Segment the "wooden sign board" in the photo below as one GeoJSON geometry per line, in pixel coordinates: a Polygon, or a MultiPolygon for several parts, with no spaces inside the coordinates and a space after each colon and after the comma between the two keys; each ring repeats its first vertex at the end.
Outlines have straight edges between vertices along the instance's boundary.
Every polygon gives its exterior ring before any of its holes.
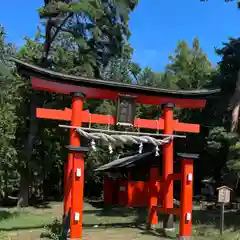
{"type": "Polygon", "coordinates": [[[119,95],[117,106],[117,120],[116,124],[118,125],[125,126],[134,126],[135,112],[136,105],[135,98],[135,97],[128,95],[119,95]]]}
{"type": "Polygon", "coordinates": [[[218,192],[218,202],[221,203],[228,203],[230,202],[230,198],[231,192],[232,189],[226,186],[222,186],[222,187],[217,188],[218,192]]]}

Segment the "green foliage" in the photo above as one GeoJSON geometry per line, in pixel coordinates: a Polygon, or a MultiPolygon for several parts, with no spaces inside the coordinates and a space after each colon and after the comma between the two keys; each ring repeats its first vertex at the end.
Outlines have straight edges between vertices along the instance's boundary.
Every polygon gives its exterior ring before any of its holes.
{"type": "Polygon", "coordinates": [[[15,147],[15,142],[17,126],[17,121],[16,108],[19,102],[18,90],[22,84],[19,80],[12,72],[12,63],[8,61],[9,57],[14,54],[15,49],[13,45],[5,43],[5,34],[4,30],[2,26],[0,26],[0,80],[1,84],[0,99],[0,160],[0,198],[6,198],[8,195],[17,190],[19,177],[16,167],[18,162],[17,159],[17,151],[15,147]]]}
{"type": "Polygon", "coordinates": [[[216,84],[220,85],[222,89],[225,93],[229,95],[233,94],[234,89],[235,89],[237,78],[237,74],[240,67],[240,43],[239,38],[230,38],[228,43],[223,43],[223,47],[220,49],[216,49],[216,53],[223,58],[221,60],[219,63],[219,78],[216,79],[216,84]]]}
{"type": "MultiPolygon", "coordinates": [[[[95,77],[100,77],[100,68],[106,66],[113,57],[119,57],[131,54],[131,48],[127,45],[127,40],[130,36],[130,32],[128,28],[129,13],[135,8],[137,1],[127,1],[123,0],[113,1],[106,0],[102,1],[98,0],[70,1],[47,1],[44,7],[39,10],[40,16],[46,18],[53,16],[58,16],[58,20],[52,22],[55,29],[55,33],[66,34],[67,39],[70,35],[75,40],[71,43],[73,48],[77,53],[77,60],[76,64],[80,66],[87,64],[88,72],[92,68],[95,77]]],[[[56,40],[53,38],[45,38],[51,44],[56,40]]]]}
{"type": "Polygon", "coordinates": [[[227,163],[230,170],[239,172],[240,170],[240,141],[237,141],[236,143],[230,146],[229,153],[229,159],[227,163]]]}
{"type": "Polygon", "coordinates": [[[176,85],[180,89],[199,89],[209,84],[209,81],[211,81],[213,72],[214,70],[212,66],[205,53],[201,50],[199,40],[195,37],[191,49],[188,45],[186,41],[179,41],[179,42],[175,51],[175,55],[170,55],[171,63],[167,65],[166,71],[167,73],[167,77],[169,77],[171,82],[176,85]]]}
{"type": "Polygon", "coordinates": [[[5,88],[12,82],[13,78],[11,70],[11,68],[13,65],[14,64],[9,61],[8,61],[10,56],[12,56],[15,52],[15,48],[13,44],[6,43],[5,40],[5,36],[6,38],[5,32],[3,26],[0,25],[0,85],[1,89],[0,94],[2,94],[3,93],[5,88]]]}
{"type": "Polygon", "coordinates": [[[111,60],[106,67],[102,70],[102,74],[101,75],[104,80],[109,81],[115,81],[125,83],[131,83],[132,81],[132,79],[130,73],[132,69],[132,64],[130,60],[128,59],[121,59],[117,58],[112,60],[111,60]]]}
{"type": "Polygon", "coordinates": [[[41,234],[40,238],[43,239],[61,240],[63,240],[67,238],[63,236],[62,231],[62,226],[61,222],[57,219],[54,219],[53,223],[45,228],[45,231],[41,234]]]}

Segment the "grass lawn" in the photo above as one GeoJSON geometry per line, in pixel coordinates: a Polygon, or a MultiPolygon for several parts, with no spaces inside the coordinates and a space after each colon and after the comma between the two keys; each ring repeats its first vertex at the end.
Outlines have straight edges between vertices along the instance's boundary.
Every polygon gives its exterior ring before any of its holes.
{"type": "Polygon", "coordinates": [[[28,240],[36,239],[40,239],[40,235],[43,231],[45,226],[52,224],[55,218],[59,218],[61,215],[61,204],[57,203],[52,203],[51,205],[37,208],[33,208],[31,207],[20,210],[16,208],[0,208],[0,239],[4,239],[13,240],[17,239],[22,240],[24,239],[28,240]]]}
{"type": "MultiPolygon", "coordinates": [[[[103,210],[100,205],[85,203],[84,214],[84,239],[93,240],[119,240],[124,238],[128,240],[135,240],[176,239],[176,233],[169,233],[169,238],[164,238],[162,231],[146,231],[144,223],[146,219],[146,210],[141,209],[141,210],[122,208],[108,208],[103,210]]],[[[40,238],[42,232],[48,233],[46,226],[50,226],[56,218],[61,222],[62,204],[58,203],[52,203],[47,206],[39,208],[27,208],[23,210],[19,210],[15,208],[0,208],[0,239],[17,240],[25,240],[48,239],[46,238],[40,238]]],[[[226,231],[223,237],[219,237],[219,213],[215,212],[195,210],[193,214],[193,239],[206,240],[228,239],[235,240],[240,240],[240,232],[238,233],[240,229],[240,214],[233,212],[229,212],[225,214],[225,227],[226,231]]],[[[176,223],[176,230],[178,227],[178,223],[176,223]]],[[[157,227],[160,229],[161,225],[157,227]]]]}

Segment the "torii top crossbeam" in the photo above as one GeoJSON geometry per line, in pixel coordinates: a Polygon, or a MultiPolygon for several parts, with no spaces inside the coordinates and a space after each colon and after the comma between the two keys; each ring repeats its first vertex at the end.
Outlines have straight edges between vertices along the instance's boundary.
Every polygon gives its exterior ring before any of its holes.
{"type": "Polygon", "coordinates": [[[63,74],[35,66],[17,59],[13,59],[17,66],[18,70],[21,74],[31,78],[31,81],[33,89],[65,94],[69,94],[73,92],[80,92],[84,93],[87,99],[96,99],[117,100],[119,94],[131,95],[135,97],[137,103],[144,104],[157,105],[169,103],[175,104],[178,108],[203,108],[206,103],[206,99],[217,95],[220,91],[219,89],[215,89],[211,90],[207,89],[199,90],[172,90],[142,86],[111,81],[104,81],[102,80],[75,76],[63,74]]]}

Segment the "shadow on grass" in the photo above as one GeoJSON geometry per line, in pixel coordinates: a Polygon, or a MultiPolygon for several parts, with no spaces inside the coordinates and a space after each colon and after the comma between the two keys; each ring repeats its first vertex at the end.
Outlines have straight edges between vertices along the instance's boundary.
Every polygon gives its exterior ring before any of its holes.
{"type": "Polygon", "coordinates": [[[37,199],[31,199],[29,206],[33,208],[42,209],[50,209],[52,208],[51,203],[51,202],[46,200],[35,198],[37,199]]]}
{"type": "Polygon", "coordinates": [[[109,223],[97,224],[97,227],[96,226],[96,224],[92,223],[94,224],[83,224],[83,228],[88,229],[96,228],[98,229],[115,228],[117,229],[118,228],[133,228],[137,227],[137,224],[133,222],[134,223],[128,223],[117,222],[113,223],[109,223]]]}
{"type": "Polygon", "coordinates": [[[87,203],[89,203],[92,207],[97,208],[104,208],[105,206],[104,201],[102,200],[88,200],[87,203]]]}
{"type": "Polygon", "coordinates": [[[94,207],[95,209],[88,210],[84,210],[84,214],[95,214],[96,216],[105,217],[126,217],[133,216],[137,218],[137,222],[141,222],[146,220],[147,213],[146,208],[130,207],[132,208],[126,207],[121,207],[116,205],[108,206],[104,205],[104,202],[102,201],[89,201],[88,203],[94,207]]]}
{"type": "Polygon", "coordinates": [[[124,208],[118,207],[114,207],[114,206],[112,207],[106,207],[102,209],[86,210],[84,210],[84,214],[93,214],[100,217],[127,217],[132,216],[137,214],[138,210],[138,209],[133,208],[129,209],[122,207],[124,208]]]}
{"type": "Polygon", "coordinates": [[[144,227],[139,227],[139,230],[141,230],[141,235],[145,235],[152,236],[156,237],[160,239],[162,238],[167,239],[165,238],[170,239],[176,239],[176,233],[174,232],[167,234],[165,233],[163,229],[149,230],[148,230],[144,227]]]}
{"type": "Polygon", "coordinates": [[[35,204],[31,207],[38,209],[51,209],[52,208],[50,203],[48,202],[43,202],[35,204]]]}
{"type": "MultiPolygon", "coordinates": [[[[220,227],[220,211],[214,211],[204,210],[206,211],[200,210],[196,210],[194,211],[193,212],[193,224],[195,225],[199,225],[200,228],[202,224],[203,225],[211,225],[217,229],[221,228],[220,227]]],[[[230,229],[231,227],[234,231],[235,230],[239,231],[240,227],[240,213],[236,212],[225,212],[224,217],[224,224],[226,229],[230,229]]]]}
{"type": "Polygon", "coordinates": [[[20,214],[17,212],[12,212],[5,210],[0,210],[0,221],[1,221],[11,218],[18,216],[20,214]]]}
{"type": "Polygon", "coordinates": [[[29,226],[22,226],[18,227],[6,228],[1,228],[0,226],[0,231],[8,232],[15,231],[24,230],[28,230],[41,229],[45,227],[45,225],[41,224],[42,225],[33,226],[35,227],[29,226]]]}

